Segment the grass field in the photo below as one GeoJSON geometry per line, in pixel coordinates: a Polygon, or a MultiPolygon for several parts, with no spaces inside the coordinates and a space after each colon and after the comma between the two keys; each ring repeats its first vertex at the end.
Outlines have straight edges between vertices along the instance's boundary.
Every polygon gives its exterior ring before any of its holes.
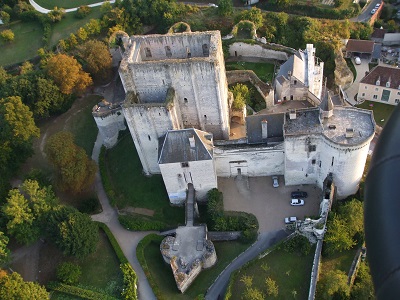
{"type": "Polygon", "coordinates": [[[107,151],[107,167],[110,179],[113,185],[113,190],[116,191],[116,203],[119,209],[129,206],[151,209],[155,211],[154,218],[169,224],[184,223],[184,207],[174,207],[170,206],[169,201],[161,175],[154,175],[150,177],[144,176],[142,172],[142,166],[130,134],[125,134],[119,143],[113,148],[107,151]]]}
{"type": "Polygon", "coordinates": [[[374,115],[374,117],[376,124],[383,127],[385,125],[396,106],[370,101],[366,101],[356,107],[361,108],[372,110],[374,115]]]}
{"type": "Polygon", "coordinates": [[[91,12],[85,18],[79,19],[75,17],[75,12],[67,13],[61,22],[54,24],[50,41],[50,46],[56,45],[60,39],[64,39],[68,37],[71,33],[75,33],[79,28],[83,26],[91,20],[89,19],[99,19],[102,14],[99,7],[94,7],[96,8],[91,8],[91,12]]]}
{"type": "Polygon", "coordinates": [[[241,299],[245,291],[245,285],[241,280],[244,276],[248,276],[252,277],[252,288],[256,288],[265,294],[266,288],[265,281],[268,276],[276,281],[279,290],[277,298],[280,299],[307,299],[312,265],[315,248],[314,246],[307,256],[301,256],[296,253],[287,253],[279,247],[263,258],[254,260],[247,266],[241,269],[231,287],[231,296],[230,300],[241,299]],[[296,291],[296,297],[294,298],[293,291],[296,291]]]}
{"type": "Polygon", "coordinates": [[[15,22],[6,27],[7,26],[1,26],[0,31],[10,28],[15,34],[15,38],[13,42],[7,43],[0,39],[0,47],[1,51],[0,60],[0,65],[5,66],[21,62],[34,57],[37,55],[37,50],[42,47],[42,38],[43,32],[42,28],[39,23],[35,22],[15,22]]]}
{"type": "Polygon", "coordinates": [[[233,259],[250,246],[249,244],[244,244],[237,242],[216,242],[214,243],[217,255],[217,264],[211,268],[206,270],[203,270],[184,294],[181,294],[177,288],[172,272],[171,267],[164,262],[160,252],[159,244],[155,242],[151,242],[145,249],[145,258],[151,274],[162,295],[167,299],[186,300],[191,300],[200,294],[205,294],[206,291],[219,274],[233,259]]]}
{"type": "Polygon", "coordinates": [[[244,62],[240,61],[242,62],[226,62],[225,66],[227,71],[232,70],[253,70],[258,77],[263,81],[266,82],[266,81],[271,82],[273,77],[274,69],[274,64],[264,63],[244,62]]]}
{"type": "Polygon", "coordinates": [[[52,10],[55,7],[67,9],[67,8],[71,8],[78,7],[83,5],[87,5],[99,2],[102,2],[102,0],[35,0],[36,3],[44,8],[52,10]]]}

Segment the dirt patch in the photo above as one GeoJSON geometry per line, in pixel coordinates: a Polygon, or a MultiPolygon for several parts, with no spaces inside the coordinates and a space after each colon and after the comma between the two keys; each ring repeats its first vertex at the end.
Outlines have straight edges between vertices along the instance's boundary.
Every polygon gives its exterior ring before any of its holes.
{"type": "Polygon", "coordinates": [[[26,246],[22,246],[15,243],[11,243],[9,248],[11,249],[12,253],[11,259],[12,259],[10,266],[12,270],[18,272],[23,277],[25,281],[37,281],[39,272],[39,255],[42,245],[42,241],[38,241],[32,245],[26,246]]]}
{"type": "Polygon", "coordinates": [[[155,212],[156,211],[144,208],[127,207],[118,211],[120,212],[118,213],[123,214],[129,214],[133,213],[148,216],[153,217],[155,212]]]}

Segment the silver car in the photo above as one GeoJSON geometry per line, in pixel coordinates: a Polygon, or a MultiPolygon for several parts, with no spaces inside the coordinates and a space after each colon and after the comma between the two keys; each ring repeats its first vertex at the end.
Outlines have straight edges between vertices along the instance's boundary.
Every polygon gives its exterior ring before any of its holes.
{"type": "Polygon", "coordinates": [[[279,185],[278,176],[272,176],[273,183],[273,187],[275,188],[279,187],[279,185]]]}
{"type": "Polygon", "coordinates": [[[305,202],[304,201],[303,199],[291,199],[291,205],[294,206],[303,206],[305,202]]]}
{"type": "Polygon", "coordinates": [[[297,221],[297,218],[295,217],[286,217],[285,220],[285,224],[289,224],[293,223],[297,221]]]}

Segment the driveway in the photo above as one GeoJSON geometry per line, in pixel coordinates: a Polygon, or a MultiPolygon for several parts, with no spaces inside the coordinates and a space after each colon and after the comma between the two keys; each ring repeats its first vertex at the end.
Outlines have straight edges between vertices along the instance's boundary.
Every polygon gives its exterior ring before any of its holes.
{"type": "Polygon", "coordinates": [[[242,211],[254,214],[259,222],[259,231],[262,233],[274,232],[284,228],[284,218],[290,216],[295,216],[299,219],[303,219],[307,216],[314,216],[319,214],[319,206],[322,195],[322,191],[316,186],[312,185],[290,186],[284,186],[283,176],[279,176],[280,187],[276,188],[272,188],[272,181],[271,177],[246,177],[242,176],[241,178],[218,178],[218,189],[223,192],[224,198],[224,209],[230,211],[242,211]],[[290,203],[292,190],[296,192],[297,188],[308,193],[304,206],[291,206],[290,203]]]}
{"type": "Polygon", "coordinates": [[[350,87],[345,90],[346,96],[347,94],[348,102],[353,105],[357,104],[356,103],[354,99],[355,96],[358,92],[359,87],[359,83],[361,79],[365,77],[366,72],[370,71],[369,70],[369,64],[370,60],[369,59],[361,58],[361,64],[357,66],[354,62],[354,58],[353,60],[352,58],[353,64],[356,68],[357,76],[353,83],[350,87]]]}

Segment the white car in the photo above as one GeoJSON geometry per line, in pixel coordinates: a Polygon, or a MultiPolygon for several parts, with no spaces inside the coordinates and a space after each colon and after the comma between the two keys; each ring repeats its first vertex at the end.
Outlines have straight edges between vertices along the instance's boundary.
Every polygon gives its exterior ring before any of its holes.
{"type": "Polygon", "coordinates": [[[273,183],[273,187],[275,188],[279,187],[279,185],[278,176],[272,176],[273,183]]]}
{"type": "Polygon", "coordinates": [[[360,57],[356,57],[358,56],[354,57],[355,64],[360,65],[361,64],[361,60],[360,57]]]}
{"type": "Polygon", "coordinates": [[[293,223],[297,221],[297,218],[295,217],[286,217],[285,220],[285,224],[289,224],[293,223]]]}
{"type": "Polygon", "coordinates": [[[376,13],[377,9],[375,8],[371,10],[371,15],[374,15],[376,13]]]}
{"type": "Polygon", "coordinates": [[[303,206],[305,202],[304,201],[303,199],[291,199],[291,205],[294,206],[303,206]]]}
{"type": "Polygon", "coordinates": [[[379,7],[380,7],[381,3],[377,3],[375,6],[376,11],[379,7]]]}
{"type": "Polygon", "coordinates": [[[217,5],[213,3],[209,3],[208,5],[209,7],[213,7],[218,8],[218,5],[217,5]]]}

